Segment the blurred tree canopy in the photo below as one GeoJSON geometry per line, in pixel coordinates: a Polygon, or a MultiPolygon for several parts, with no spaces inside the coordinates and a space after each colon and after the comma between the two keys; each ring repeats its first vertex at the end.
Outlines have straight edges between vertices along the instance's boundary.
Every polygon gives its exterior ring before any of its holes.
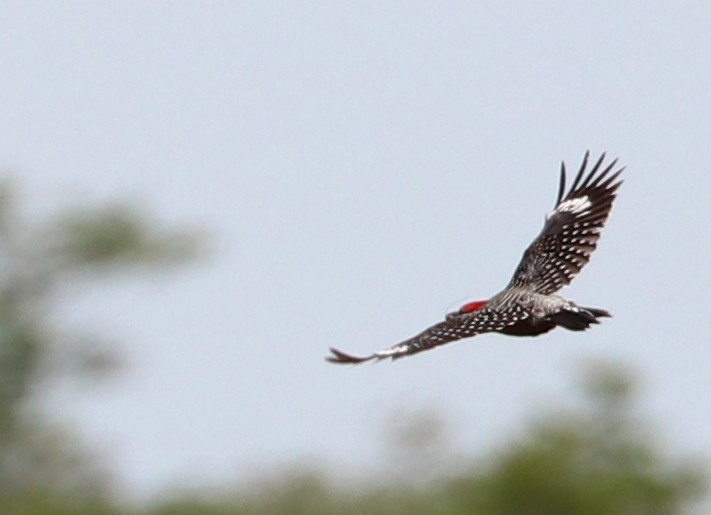
{"type": "MultiPolygon", "coordinates": [[[[277,480],[265,481],[262,487],[220,499],[195,497],[173,500],[153,509],[153,514],[270,515],[353,515],[367,513],[394,515],[670,515],[689,513],[706,492],[707,480],[700,464],[668,455],[660,447],[652,430],[636,412],[635,383],[626,371],[612,364],[590,364],[582,375],[580,387],[583,404],[578,408],[543,411],[523,425],[520,433],[492,449],[483,457],[469,457],[449,463],[449,472],[424,480],[387,476],[347,489],[334,485],[326,476],[313,473],[285,474],[277,480]]],[[[402,444],[416,455],[423,434],[440,439],[430,416],[413,418],[413,426],[404,432],[418,435],[416,447],[408,436],[402,444]]],[[[413,463],[422,462],[414,455],[413,463]]]]}
{"type": "Polygon", "coordinates": [[[83,506],[92,506],[92,513],[107,502],[107,474],[66,428],[56,427],[43,417],[40,403],[43,387],[59,376],[83,374],[92,378],[102,377],[116,363],[109,347],[102,345],[101,334],[89,339],[89,346],[85,335],[66,330],[55,321],[58,303],[105,279],[107,271],[117,275],[148,267],[157,268],[184,263],[196,254],[198,240],[195,234],[162,228],[130,205],[116,204],[66,209],[45,220],[26,220],[20,211],[15,193],[8,183],[0,183],[0,513],[45,513],[64,512],[65,499],[69,499],[68,512],[83,506]]]}

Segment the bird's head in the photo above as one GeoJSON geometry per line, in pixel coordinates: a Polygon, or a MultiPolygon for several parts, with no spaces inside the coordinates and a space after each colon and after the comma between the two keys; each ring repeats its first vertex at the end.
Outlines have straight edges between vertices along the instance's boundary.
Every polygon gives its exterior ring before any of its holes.
{"type": "Polygon", "coordinates": [[[449,317],[455,315],[459,315],[468,313],[472,313],[482,308],[486,305],[487,301],[485,300],[469,300],[463,301],[459,301],[454,303],[448,308],[446,316],[449,317]]]}

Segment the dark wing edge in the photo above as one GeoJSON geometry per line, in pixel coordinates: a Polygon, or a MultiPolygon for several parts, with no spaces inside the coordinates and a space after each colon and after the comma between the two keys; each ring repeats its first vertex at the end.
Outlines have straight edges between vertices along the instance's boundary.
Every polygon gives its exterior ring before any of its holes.
{"type": "Polygon", "coordinates": [[[618,179],[625,167],[620,168],[613,172],[619,160],[615,159],[603,168],[603,163],[607,154],[603,152],[590,171],[586,173],[590,155],[588,150],[570,188],[566,195],[566,170],[565,163],[561,163],[561,171],[557,198],[553,212],[548,215],[542,231],[526,250],[514,273],[509,286],[527,288],[537,293],[550,294],[570,283],[575,276],[589,261],[591,253],[595,250],[600,233],[608,218],[618,189],[624,181],[618,179]]]}
{"type": "Polygon", "coordinates": [[[371,361],[381,361],[387,359],[395,360],[405,356],[428,350],[440,345],[462,338],[453,332],[448,330],[450,322],[447,319],[428,328],[416,336],[402,342],[387,349],[373,353],[367,356],[360,357],[351,355],[333,347],[330,348],[331,355],[326,357],[326,361],[336,364],[359,364],[371,361]]]}
{"type": "Polygon", "coordinates": [[[390,348],[361,357],[352,355],[335,348],[330,347],[331,355],[325,358],[328,362],[338,364],[359,364],[370,361],[394,360],[434,348],[455,341],[475,336],[483,333],[499,331],[516,321],[522,315],[516,311],[513,317],[508,317],[496,310],[485,308],[472,313],[457,313],[449,315],[445,320],[429,327],[417,335],[390,348]]]}
{"type": "Polygon", "coordinates": [[[329,350],[332,354],[324,359],[328,362],[336,364],[359,364],[376,359],[378,357],[374,354],[363,357],[354,356],[346,353],[334,347],[330,347],[329,350]]]}

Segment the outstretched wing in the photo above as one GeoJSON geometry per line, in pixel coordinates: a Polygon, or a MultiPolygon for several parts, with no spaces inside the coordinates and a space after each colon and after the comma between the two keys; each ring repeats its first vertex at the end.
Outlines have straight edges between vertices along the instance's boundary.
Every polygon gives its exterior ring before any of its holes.
{"type": "Polygon", "coordinates": [[[390,348],[364,357],[353,356],[334,348],[330,348],[332,355],[325,359],[330,362],[340,364],[357,364],[373,360],[378,361],[389,358],[393,360],[409,355],[418,353],[454,341],[474,336],[483,333],[500,331],[529,315],[518,304],[506,310],[483,308],[471,313],[455,313],[450,315],[443,321],[433,325],[414,337],[390,348]]]}
{"type": "Polygon", "coordinates": [[[512,278],[509,287],[525,288],[540,294],[550,294],[570,283],[575,276],[588,262],[592,253],[595,249],[602,229],[609,215],[617,190],[622,183],[616,179],[625,168],[621,168],[610,175],[617,162],[617,158],[603,169],[602,164],[605,158],[604,152],[590,171],[586,172],[589,156],[589,150],[569,191],[565,195],[566,183],[565,163],[562,164],[559,191],[555,209],[548,215],[542,232],[526,250],[512,278]]]}

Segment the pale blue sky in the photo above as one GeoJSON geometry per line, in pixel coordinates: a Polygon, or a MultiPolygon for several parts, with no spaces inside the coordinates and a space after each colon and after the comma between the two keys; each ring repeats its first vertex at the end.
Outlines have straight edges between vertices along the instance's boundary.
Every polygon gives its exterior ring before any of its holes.
{"type": "Polygon", "coordinates": [[[98,2],[4,2],[0,12],[0,168],[15,176],[37,214],[64,202],[133,198],[150,205],[161,218],[174,224],[201,225],[213,232],[214,258],[187,272],[139,285],[115,285],[66,310],[72,321],[119,337],[131,367],[119,381],[94,391],[69,393],[52,408],[105,451],[126,489],[146,494],[174,480],[202,482],[244,477],[252,471],[302,458],[358,469],[381,464],[380,426],[396,407],[438,406],[449,416],[458,444],[474,452],[515,431],[515,423],[542,403],[568,399],[576,364],[587,358],[610,358],[632,365],[646,379],[646,406],[677,447],[692,451],[711,448],[709,278],[711,174],[711,8],[707,3],[531,2],[98,2]],[[628,168],[618,202],[593,261],[563,294],[582,304],[608,308],[616,317],[582,335],[559,331],[532,340],[484,336],[391,364],[352,368],[330,367],[322,360],[329,345],[363,353],[392,345],[440,319],[449,303],[465,296],[486,298],[503,287],[555,198],[560,159],[576,167],[587,148],[619,157],[628,168]]]}

